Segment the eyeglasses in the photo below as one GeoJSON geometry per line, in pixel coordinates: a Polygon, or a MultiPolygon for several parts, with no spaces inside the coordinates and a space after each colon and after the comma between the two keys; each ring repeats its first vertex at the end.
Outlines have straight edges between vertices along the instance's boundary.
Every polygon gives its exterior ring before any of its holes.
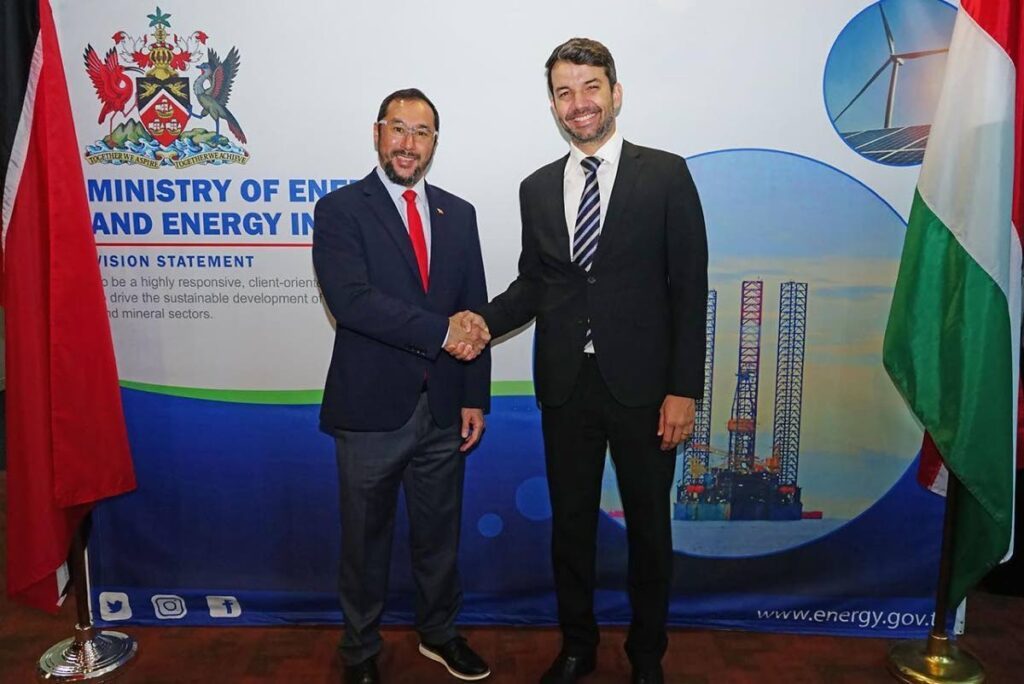
{"type": "Polygon", "coordinates": [[[437,136],[437,132],[424,126],[418,127],[411,127],[404,123],[399,121],[380,120],[376,123],[383,125],[390,136],[396,139],[402,139],[411,134],[417,143],[426,143],[431,141],[437,136]]]}

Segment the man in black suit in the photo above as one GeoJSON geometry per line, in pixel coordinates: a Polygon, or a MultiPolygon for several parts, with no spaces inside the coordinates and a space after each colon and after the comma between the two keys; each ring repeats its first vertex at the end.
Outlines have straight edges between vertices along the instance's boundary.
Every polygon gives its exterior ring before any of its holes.
{"type": "Polygon", "coordinates": [[[465,332],[449,318],[452,313],[488,301],[474,207],[463,200],[423,181],[436,147],[440,120],[436,108],[420,90],[408,88],[389,95],[381,104],[372,132],[380,164],[362,180],[324,196],[316,205],[312,257],[321,290],[338,327],[320,415],[321,428],[335,437],[340,478],[342,538],[340,595],[347,629],[341,646],[347,681],[369,684],[380,680],[375,660],[381,646],[379,628],[386,592],[398,488],[405,489],[410,525],[413,572],[417,587],[416,625],[421,641],[419,650],[462,680],[487,678],[490,669],[455,631],[462,595],[457,568],[465,453],[479,441],[489,403],[490,359],[486,351],[477,357],[487,340],[485,331],[465,332]]]}
{"type": "MultiPolygon", "coordinates": [[[[696,401],[702,393],[707,287],[707,246],[702,208],[684,159],[673,154],[623,142],[614,122],[623,98],[611,53],[597,41],[575,38],[555,48],[546,65],[551,107],[572,144],[568,155],[537,170],[521,183],[522,248],[517,279],[490,303],[475,309],[495,337],[506,334],[536,317],[535,385],[542,412],[547,473],[553,513],[552,555],[563,645],[541,682],[571,682],[593,670],[599,635],[593,612],[596,530],[606,449],[610,446],[626,520],[629,551],[628,583],[633,617],[625,647],[632,664],[634,682],[661,682],[672,561],[670,497],[677,445],[692,433],[696,401]]],[[[483,322],[465,313],[467,331],[471,321],[483,322]]]]}

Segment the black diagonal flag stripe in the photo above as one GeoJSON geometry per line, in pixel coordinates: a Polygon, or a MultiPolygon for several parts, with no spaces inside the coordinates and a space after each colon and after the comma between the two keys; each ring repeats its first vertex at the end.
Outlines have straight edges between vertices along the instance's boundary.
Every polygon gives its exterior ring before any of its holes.
{"type": "Polygon", "coordinates": [[[4,187],[15,138],[22,111],[33,51],[39,32],[38,0],[5,0],[0,5],[0,192],[4,187]]]}

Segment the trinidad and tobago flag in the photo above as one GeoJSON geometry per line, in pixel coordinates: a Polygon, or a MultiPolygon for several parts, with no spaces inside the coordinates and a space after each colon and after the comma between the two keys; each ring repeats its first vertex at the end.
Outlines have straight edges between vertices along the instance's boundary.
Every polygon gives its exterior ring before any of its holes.
{"type": "Polygon", "coordinates": [[[10,596],[50,612],[57,610],[65,583],[63,568],[75,529],[94,502],[134,489],[135,482],[120,399],[117,372],[67,87],[51,9],[48,0],[5,0],[0,8],[0,182],[3,188],[2,237],[0,244],[0,300],[6,315],[7,431],[7,591],[10,596]]]}

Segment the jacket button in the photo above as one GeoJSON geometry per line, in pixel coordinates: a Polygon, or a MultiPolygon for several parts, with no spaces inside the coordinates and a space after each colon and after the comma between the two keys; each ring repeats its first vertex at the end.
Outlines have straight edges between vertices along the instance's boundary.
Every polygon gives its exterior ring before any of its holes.
{"type": "Polygon", "coordinates": [[[592,285],[596,283],[597,281],[596,277],[590,275],[587,279],[587,283],[592,285]]]}

